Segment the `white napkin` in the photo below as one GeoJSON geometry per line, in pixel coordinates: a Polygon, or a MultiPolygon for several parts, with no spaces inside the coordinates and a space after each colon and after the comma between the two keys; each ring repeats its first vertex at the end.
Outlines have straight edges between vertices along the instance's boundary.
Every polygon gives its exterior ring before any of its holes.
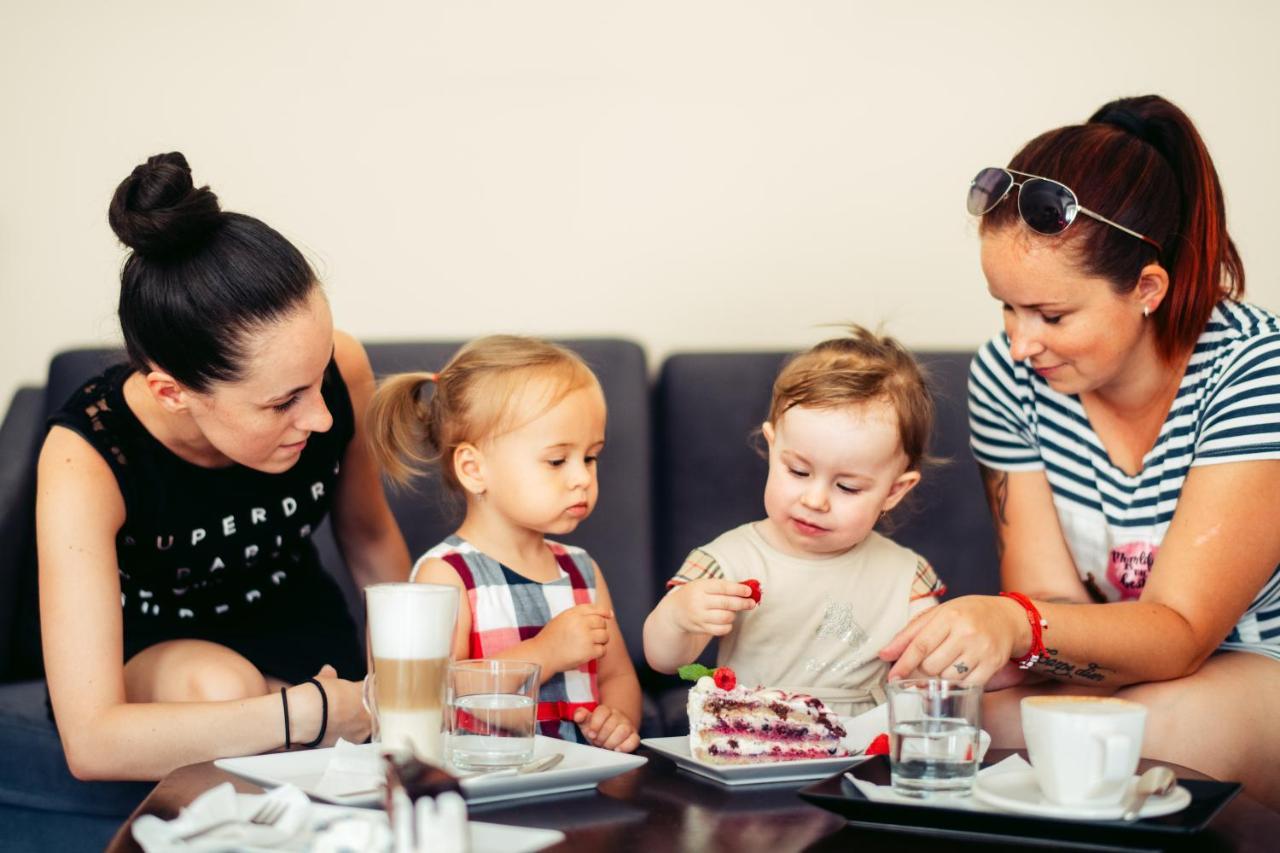
{"type": "Polygon", "coordinates": [[[846,735],[840,743],[850,754],[861,754],[879,734],[887,732],[889,727],[888,716],[888,704],[885,703],[854,717],[840,717],[841,725],[846,729],[846,735]]]}
{"type": "MultiPolygon", "coordinates": [[[[988,805],[976,799],[971,795],[962,797],[942,796],[921,799],[905,796],[895,793],[890,785],[878,785],[858,778],[851,773],[845,773],[843,777],[853,783],[864,796],[873,801],[929,807],[940,807],[985,812],[1002,812],[999,808],[988,805]]],[[[983,769],[977,774],[980,779],[1004,773],[1029,770],[1030,764],[1020,756],[1013,755],[998,763],[983,769]]]]}
{"type": "Polygon", "coordinates": [[[330,752],[330,758],[318,782],[309,790],[320,798],[341,800],[346,795],[375,788],[384,783],[385,777],[382,755],[383,750],[376,744],[355,745],[340,738],[330,752]]]}
{"type": "Polygon", "coordinates": [[[134,821],[132,831],[134,838],[147,853],[159,853],[172,850],[241,850],[258,847],[278,847],[295,835],[307,824],[311,808],[309,799],[302,791],[291,785],[284,785],[262,795],[238,795],[231,783],[223,783],[202,794],[182,810],[178,818],[167,822],[153,815],[144,815],[134,821]],[[285,805],[285,810],[279,819],[270,826],[252,824],[248,821],[268,801],[279,801],[285,805]],[[188,841],[180,840],[185,836],[230,818],[238,821],[188,841]]]}

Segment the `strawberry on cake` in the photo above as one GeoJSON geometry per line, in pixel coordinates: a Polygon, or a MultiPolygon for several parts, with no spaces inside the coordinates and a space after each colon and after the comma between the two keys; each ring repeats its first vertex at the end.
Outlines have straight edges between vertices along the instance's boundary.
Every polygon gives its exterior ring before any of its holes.
{"type": "Polygon", "coordinates": [[[841,743],[846,734],[837,717],[817,698],[804,694],[764,688],[750,689],[737,685],[734,671],[724,667],[714,670],[696,664],[680,668],[680,676],[696,682],[689,694],[687,707],[690,726],[690,752],[695,759],[711,764],[734,765],[808,759],[823,759],[848,755],[841,743]]]}

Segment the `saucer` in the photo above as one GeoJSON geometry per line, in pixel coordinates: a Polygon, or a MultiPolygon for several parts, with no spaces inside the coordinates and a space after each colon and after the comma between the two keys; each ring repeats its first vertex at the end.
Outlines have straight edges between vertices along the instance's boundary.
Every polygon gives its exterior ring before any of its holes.
{"type": "MultiPolygon", "coordinates": [[[[1047,800],[1041,790],[1032,768],[984,776],[979,774],[972,795],[982,802],[1008,812],[1053,818],[1099,820],[1117,820],[1123,815],[1127,794],[1118,804],[1098,805],[1060,805],[1047,800]]],[[[1140,810],[1139,818],[1149,818],[1175,813],[1187,807],[1192,801],[1191,794],[1181,785],[1167,795],[1149,797],[1140,810]]],[[[1131,790],[1138,777],[1134,776],[1127,789],[1131,790]]]]}

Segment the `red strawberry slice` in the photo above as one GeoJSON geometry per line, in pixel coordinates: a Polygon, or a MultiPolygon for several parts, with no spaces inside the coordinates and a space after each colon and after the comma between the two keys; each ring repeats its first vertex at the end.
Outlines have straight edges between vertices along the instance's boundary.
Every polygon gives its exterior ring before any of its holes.
{"type": "Polygon", "coordinates": [[[761,600],[762,595],[761,592],[760,582],[755,579],[749,579],[742,582],[745,585],[751,589],[751,599],[758,604],[761,600]]]}
{"type": "Polygon", "coordinates": [[[882,733],[875,737],[865,750],[865,754],[869,756],[889,754],[889,741],[887,733],[882,733]]]}

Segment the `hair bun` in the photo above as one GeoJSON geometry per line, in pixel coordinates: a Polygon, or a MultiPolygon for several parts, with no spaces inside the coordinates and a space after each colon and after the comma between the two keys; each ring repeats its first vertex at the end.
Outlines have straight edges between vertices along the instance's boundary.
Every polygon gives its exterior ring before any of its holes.
{"type": "Polygon", "coordinates": [[[153,155],[133,170],[116,189],[109,208],[109,223],[120,240],[138,254],[156,257],[171,257],[182,254],[201,244],[221,224],[222,216],[216,196],[207,186],[195,189],[187,159],[179,152],[153,155]]]}

